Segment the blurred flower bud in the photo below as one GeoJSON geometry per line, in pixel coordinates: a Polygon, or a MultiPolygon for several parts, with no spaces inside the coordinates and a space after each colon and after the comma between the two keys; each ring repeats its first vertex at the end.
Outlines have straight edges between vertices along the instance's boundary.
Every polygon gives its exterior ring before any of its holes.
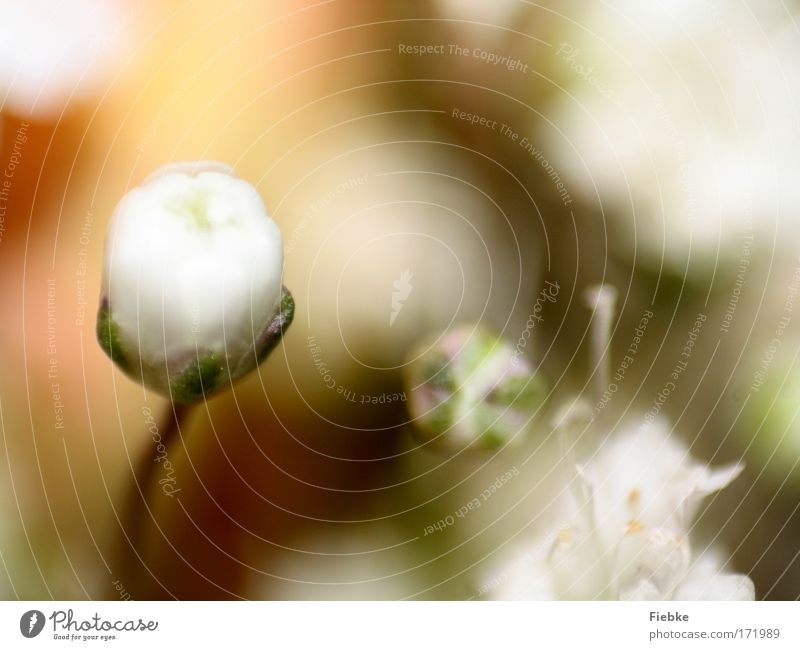
{"type": "Polygon", "coordinates": [[[58,121],[66,107],[79,100],[85,100],[98,93],[133,40],[127,32],[127,27],[139,11],[136,7],[127,12],[125,3],[117,1],[75,0],[68,2],[53,2],[49,0],[27,0],[23,2],[0,1],[0,92],[3,109],[38,120],[58,121]]]}
{"type": "Polygon", "coordinates": [[[465,446],[475,442],[482,448],[494,448],[509,443],[519,442],[523,437],[522,433],[546,397],[546,389],[541,376],[509,342],[477,325],[470,325],[457,328],[420,346],[412,356],[406,368],[405,377],[411,415],[419,430],[438,442],[454,447],[465,446]]]}
{"type": "Polygon", "coordinates": [[[106,241],[102,290],[97,325],[98,340],[105,351],[123,371],[152,389],[182,403],[192,403],[224,387],[255,368],[275,346],[293,318],[294,303],[290,294],[282,285],[282,240],[279,228],[269,216],[256,188],[235,176],[233,170],[219,162],[176,163],[161,168],[123,198],[112,217],[106,241]]]}

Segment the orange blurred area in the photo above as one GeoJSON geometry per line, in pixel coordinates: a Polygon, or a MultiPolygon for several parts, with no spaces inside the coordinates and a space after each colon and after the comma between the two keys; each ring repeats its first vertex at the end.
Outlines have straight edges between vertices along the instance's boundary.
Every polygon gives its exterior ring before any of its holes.
{"type": "MultiPolygon", "coordinates": [[[[120,51],[114,51],[116,66],[94,93],[69,100],[55,120],[41,121],[7,112],[3,116],[3,160],[17,159],[2,240],[2,300],[9,307],[2,322],[3,360],[20,372],[4,374],[2,391],[6,455],[10,465],[10,510],[18,508],[24,534],[20,561],[11,567],[11,590],[20,597],[99,597],[118,576],[110,567],[122,502],[132,477],[132,466],[147,446],[142,407],[166,411],[166,403],[118,373],[95,343],[94,318],[99,287],[104,230],[119,198],[155,168],[174,159],[224,159],[260,190],[291,244],[286,273],[299,305],[298,320],[284,350],[233,392],[197,409],[183,434],[184,446],[174,451],[183,497],[180,503],[160,499],[154,509],[159,528],[148,527],[146,573],[129,566],[124,584],[153,597],[226,597],[243,592],[242,574],[269,564],[271,553],[308,527],[321,527],[374,500],[367,490],[387,490],[390,461],[358,462],[393,455],[399,436],[390,419],[381,437],[369,429],[384,420],[384,413],[341,410],[334,393],[318,392],[315,405],[334,417],[320,423],[288,370],[294,358],[301,384],[311,382],[304,331],[311,304],[320,304],[313,333],[323,337],[336,331],[323,313],[334,308],[328,274],[337,271],[356,234],[347,212],[370,207],[384,182],[375,173],[396,171],[392,152],[399,154],[401,171],[414,160],[381,118],[390,96],[380,43],[394,26],[380,24],[382,16],[357,3],[242,3],[223,10],[213,1],[121,4],[120,51]],[[333,192],[344,204],[317,214],[315,207],[333,192]],[[315,247],[332,234],[340,240],[319,254],[315,247]],[[242,548],[256,545],[258,556],[239,560],[242,548]],[[315,286],[310,286],[308,264],[318,265],[315,286]]],[[[354,260],[349,283],[362,283],[364,269],[386,261],[399,242],[385,239],[354,260]]],[[[379,224],[375,210],[365,218],[375,223],[373,236],[385,237],[406,218],[400,204],[390,228],[379,224]]],[[[341,364],[340,382],[373,389],[372,380],[354,376],[355,365],[341,364]]],[[[374,353],[353,315],[346,324],[363,354],[374,353]]],[[[330,363],[341,362],[347,352],[339,346],[328,351],[330,363]]],[[[382,372],[378,380],[399,391],[398,377],[382,372]]],[[[413,124],[418,115],[400,111],[396,120],[413,124]]],[[[400,241],[401,251],[409,252],[417,242],[400,241]]],[[[395,421],[402,422],[402,405],[395,404],[395,421]]],[[[403,351],[385,350],[395,362],[403,351]]],[[[368,306],[356,300],[353,313],[368,306]]]]}

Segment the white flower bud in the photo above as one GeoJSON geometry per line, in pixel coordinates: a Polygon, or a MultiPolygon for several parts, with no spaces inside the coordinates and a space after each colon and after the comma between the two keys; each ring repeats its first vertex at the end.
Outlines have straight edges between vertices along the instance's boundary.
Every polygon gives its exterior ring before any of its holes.
{"type": "Polygon", "coordinates": [[[50,0],[28,0],[21,2],[2,0],[0,4],[0,93],[3,109],[39,120],[58,121],[64,109],[78,100],[85,100],[99,91],[131,41],[126,28],[134,17],[132,11],[125,15],[124,3],[92,0],[71,0],[67,2],[54,2],[50,0]]]}
{"type": "Polygon", "coordinates": [[[268,215],[257,190],[219,162],[177,163],[161,168],[123,198],[110,222],[106,243],[100,310],[98,316],[98,337],[103,348],[122,369],[151,388],[185,404],[196,401],[254,369],[277,342],[293,316],[293,301],[282,285],[282,239],[279,227],[268,215]]]}

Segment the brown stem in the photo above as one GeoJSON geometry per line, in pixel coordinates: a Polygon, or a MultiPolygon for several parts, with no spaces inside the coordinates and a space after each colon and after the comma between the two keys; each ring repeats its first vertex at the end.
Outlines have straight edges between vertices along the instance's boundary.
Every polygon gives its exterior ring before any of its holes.
{"type": "Polygon", "coordinates": [[[156,443],[150,436],[145,450],[134,469],[134,481],[123,510],[121,519],[122,535],[119,541],[119,552],[112,570],[118,575],[137,575],[140,565],[146,563],[142,553],[146,536],[147,525],[152,518],[152,513],[148,505],[148,496],[155,481],[155,474],[173,446],[173,441],[181,435],[181,427],[190,408],[188,405],[171,403],[168,407],[163,424],[156,433],[160,436],[160,443],[156,443]],[[162,451],[157,450],[159,444],[163,445],[162,451]]]}

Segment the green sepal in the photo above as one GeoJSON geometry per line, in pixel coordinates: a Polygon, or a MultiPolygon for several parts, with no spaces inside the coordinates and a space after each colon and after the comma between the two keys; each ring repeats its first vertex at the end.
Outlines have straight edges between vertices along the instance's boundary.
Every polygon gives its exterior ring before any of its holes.
{"type": "Polygon", "coordinates": [[[225,360],[216,353],[210,353],[192,360],[189,366],[170,382],[170,390],[172,398],[175,402],[190,404],[201,400],[218,389],[227,378],[225,360]]]}
{"type": "Polygon", "coordinates": [[[430,352],[428,358],[421,359],[421,378],[423,382],[427,382],[431,388],[453,393],[457,390],[457,384],[454,375],[452,366],[447,356],[439,352],[430,352]]]}
{"type": "Polygon", "coordinates": [[[275,348],[294,319],[295,309],[295,303],[291,294],[286,287],[282,287],[282,293],[281,300],[278,312],[271,322],[258,339],[256,347],[256,355],[257,363],[260,364],[270,353],[275,348]]]}
{"type": "Polygon", "coordinates": [[[131,373],[131,362],[123,347],[120,342],[120,335],[118,327],[111,317],[107,300],[102,300],[97,315],[96,333],[99,344],[108,356],[125,372],[131,373]]]}
{"type": "Polygon", "coordinates": [[[506,406],[519,410],[533,410],[537,408],[544,402],[547,392],[546,384],[537,372],[532,375],[527,375],[511,377],[505,379],[489,393],[488,400],[493,404],[506,406]]]}

